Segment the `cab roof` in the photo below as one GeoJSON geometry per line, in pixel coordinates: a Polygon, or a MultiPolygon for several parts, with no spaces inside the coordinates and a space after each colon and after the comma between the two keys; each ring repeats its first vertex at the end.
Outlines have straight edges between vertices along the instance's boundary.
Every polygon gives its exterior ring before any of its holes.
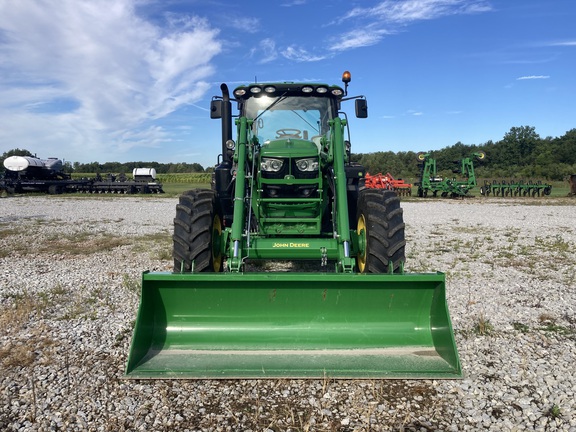
{"type": "Polygon", "coordinates": [[[236,88],[233,93],[235,99],[240,100],[245,100],[252,97],[257,97],[265,95],[272,96],[313,96],[334,98],[339,100],[345,95],[345,91],[339,86],[316,83],[304,83],[284,82],[282,83],[257,83],[246,85],[242,85],[236,88]]]}

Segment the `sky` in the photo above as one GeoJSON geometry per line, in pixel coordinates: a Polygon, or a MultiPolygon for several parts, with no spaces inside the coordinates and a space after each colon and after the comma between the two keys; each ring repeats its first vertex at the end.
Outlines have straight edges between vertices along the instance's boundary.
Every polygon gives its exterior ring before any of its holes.
{"type": "Polygon", "coordinates": [[[352,152],[401,151],[429,151],[457,144],[481,144],[502,139],[512,127],[531,126],[542,137],[559,137],[576,126],[576,0],[259,0],[242,2],[215,0],[0,0],[0,153],[16,148],[27,149],[41,158],[56,157],[71,162],[146,161],[200,163],[204,168],[215,165],[221,149],[220,121],[209,119],[209,103],[224,81],[230,88],[255,81],[310,81],[341,85],[341,73],[348,69],[353,75],[348,95],[364,95],[368,101],[368,119],[355,119],[353,102],[343,103],[343,110],[349,112],[352,152]]]}

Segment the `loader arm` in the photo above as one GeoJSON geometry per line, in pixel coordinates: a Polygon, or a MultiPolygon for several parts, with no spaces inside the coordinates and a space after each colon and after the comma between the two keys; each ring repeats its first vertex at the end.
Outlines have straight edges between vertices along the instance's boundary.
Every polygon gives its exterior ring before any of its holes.
{"type": "MultiPolygon", "coordinates": [[[[237,272],[241,271],[242,264],[246,254],[242,247],[245,224],[246,208],[245,204],[246,194],[246,162],[248,135],[247,132],[251,121],[244,117],[237,119],[238,135],[239,138],[234,156],[234,161],[237,165],[235,187],[233,206],[233,218],[228,255],[229,259],[229,268],[231,272],[237,272]]],[[[254,181],[250,177],[249,182],[254,181]]]]}
{"type": "Polygon", "coordinates": [[[344,165],[345,157],[345,150],[343,136],[343,132],[347,121],[337,117],[330,122],[333,131],[332,135],[332,147],[334,158],[335,207],[336,229],[336,236],[338,240],[339,250],[339,261],[336,268],[341,272],[346,273],[353,273],[356,261],[351,257],[351,245],[350,224],[348,210],[348,206],[346,176],[344,165]]]}

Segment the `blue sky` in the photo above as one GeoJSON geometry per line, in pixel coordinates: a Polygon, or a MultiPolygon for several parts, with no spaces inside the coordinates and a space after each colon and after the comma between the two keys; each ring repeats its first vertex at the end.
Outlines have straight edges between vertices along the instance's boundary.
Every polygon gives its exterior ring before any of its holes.
{"type": "MultiPolygon", "coordinates": [[[[215,164],[220,148],[220,122],[209,119],[208,108],[212,96],[219,94],[219,83],[226,82],[230,87],[255,81],[311,81],[339,84],[342,71],[351,70],[350,95],[366,95],[369,106],[369,119],[351,119],[353,152],[436,150],[460,142],[471,145],[500,140],[513,126],[533,126],[541,137],[559,136],[576,127],[576,1],[570,0],[403,0],[366,1],[294,0],[233,2],[213,0],[0,0],[0,152],[23,147],[43,158],[58,157],[73,162],[144,161],[201,163],[205,168],[215,164]]],[[[353,113],[353,103],[343,108],[353,113]]]]}

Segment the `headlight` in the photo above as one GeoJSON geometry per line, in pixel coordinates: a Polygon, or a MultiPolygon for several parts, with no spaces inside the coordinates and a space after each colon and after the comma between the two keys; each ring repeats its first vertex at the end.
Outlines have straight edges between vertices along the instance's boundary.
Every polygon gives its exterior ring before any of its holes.
{"type": "Polygon", "coordinates": [[[279,159],[267,158],[263,158],[261,161],[261,168],[263,171],[272,172],[279,172],[282,168],[283,164],[283,160],[279,159]]]}
{"type": "Polygon", "coordinates": [[[296,165],[299,170],[305,172],[309,172],[316,171],[318,168],[318,160],[314,158],[305,158],[307,159],[302,159],[296,160],[296,165]]]}

